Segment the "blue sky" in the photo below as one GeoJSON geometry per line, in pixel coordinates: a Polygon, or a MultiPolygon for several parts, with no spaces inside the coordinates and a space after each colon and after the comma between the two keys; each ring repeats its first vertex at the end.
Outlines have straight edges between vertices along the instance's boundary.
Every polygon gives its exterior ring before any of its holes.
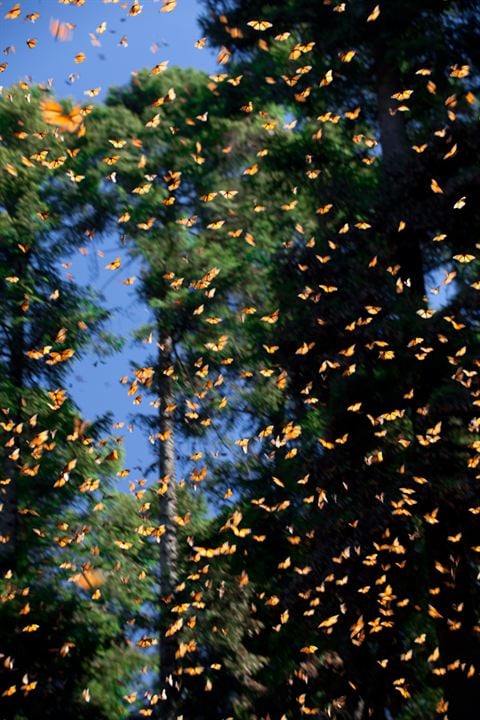
{"type": "Polygon", "coordinates": [[[196,21],[201,5],[194,0],[178,0],[175,10],[169,13],[160,12],[163,3],[153,0],[142,0],[142,12],[134,17],[127,15],[132,2],[105,3],[101,0],[86,0],[84,7],[59,4],[56,0],[21,0],[21,17],[7,21],[4,16],[15,4],[13,0],[1,0],[0,5],[0,50],[13,45],[16,50],[0,60],[9,64],[0,78],[0,83],[5,86],[29,76],[36,82],[44,82],[52,77],[56,93],[61,96],[74,96],[85,101],[84,90],[101,87],[100,101],[109,86],[127,83],[132,72],[168,59],[172,65],[191,66],[211,72],[215,66],[214,56],[208,49],[198,50],[193,44],[202,36],[196,21]],[[75,24],[70,41],[61,42],[53,38],[50,31],[50,19],[75,24]],[[25,16],[35,11],[41,14],[35,24],[25,20],[25,16]],[[73,61],[78,52],[85,52],[86,60],[78,65],[73,61]],[[66,81],[71,73],[80,74],[79,78],[70,86],[66,81]],[[37,40],[36,48],[29,49],[25,43],[30,37],[37,40]],[[96,35],[101,47],[93,46],[90,34],[96,35]],[[95,31],[105,21],[107,29],[101,34],[95,31]],[[124,35],[127,39],[128,47],[118,45],[124,35]]]}
{"type": "MultiPolygon", "coordinates": [[[[15,48],[6,55],[0,54],[0,63],[7,62],[7,68],[0,76],[0,85],[7,87],[15,82],[29,78],[37,84],[53,80],[53,90],[58,97],[73,97],[81,102],[92,101],[84,95],[85,90],[101,87],[101,91],[95,101],[101,102],[110,86],[128,84],[132,72],[168,60],[170,66],[194,67],[211,73],[216,68],[215,57],[207,48],[200,50],[193,45],[202,36],[196,21],[201,5],[194,0],[178,0],[176,9],[170,13],[159,12],[163,3],[153,0],[141,0],[142,12],[133,18],[127,14],[132,3],[105,3],[101,0],[87,0],[83,7],[66,6],[53,0],[24,0],[20,2],[22,14],[17,20],[7,20],[4,16],[15,4],[14,0],[3,0],[0,4],[0,52],[9,47],[15,48]],[[76,24],[69,41],[60,43],[51,36],[50,19],[76,24]],[[25,16],[33,12],[41,13],[35,24],[25,20],[25,16]],[[86,54],[86,60],[78,65],[73,59],[80,51],[86,54]],[[36,48],[30,50],[25,42],[32,37],[37,40],[36,48]],[[95,34],[101,46],[93,46],[90,33],[95,34]],[[108,25],[102,34],[95,31],[104,21],[108,25]],[[71,72],[79,75],[73,83],[67,82],[71,72]],[[127,48],[119,45],[122,36],[126,36],[127,48]]],[[[135,286],[127,287],[121,281],[137,272],[124,260],[119,271],[111,273],[104,266],[116,257],[126,253],[119,246],[118,238],[113,236],[89,246],[88,256],[77,255],[66,259],[72,266],[61,269],[80,283],[89,284],[103,293],[106,305],[113,312],[109,330],[125,339],[125,346],[122,352],[106,358],[97,358],[93,352],[75,364],[67,390],[88,420],[109,411],[114,415],[114,422],[125,422],[125,428],[113,430],[116,436],[125,435],[126,467],[132,471],[129,480],[137,480],[153,459],[145,431],[138,428],[128,433],[127,424],[138,413],[148,410],[148,401],[137,407],[133,406],[125,386],[120,384],[120,378],[131,373],[131,361],[142,363],[155,346],[132,343],[132,332],[148,321],[147,309],[136,299],[135,286]]]]}

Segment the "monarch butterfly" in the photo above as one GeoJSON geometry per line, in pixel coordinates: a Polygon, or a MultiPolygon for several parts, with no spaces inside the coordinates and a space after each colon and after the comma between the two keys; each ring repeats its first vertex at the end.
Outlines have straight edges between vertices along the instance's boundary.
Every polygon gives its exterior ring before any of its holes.
{"type": "Polygon", "coordinates": [[[96,589],[104,583],[105,579],[105,575],[103,571],[99,569],[87,568],[81,573],[73,578],[74,583],[80,588],[85,590],[96,589]]]}
{"type": "Polygon", "coordinates": [[[243,175],[253,175],[257,173],[258,171],[258,165],[256,164],[253,165],[244,170],[243,175]]]}
{"type": "Polygon", "coordinates": [[[71,38],[71,33],[75,26],[73,24],[69,23],[62,22],[58,19],[52,18],[50,21],[50,32],[54,39],[64,42],[65,41],[69,41],[71,38]]]}
{"type": "Polygon", "coordinates": [[[21,14],[21,10],[20,3],[16,3],[5,15],[5,19],[17,19],[21,14]]]}
{"type": "Polygon", "coordinates": [[[196,224],[197,220],[197,216],[190,216],[192,217],[178,219],[176,222],[181,225],[188,227],[192,227],[196,224]]]}
{"type": "Polygon", "coordinates": [[[227,82],[235,87],[239,85],[243,77],[243,75],[238,75],[240,76],[233,77],[228,79],[227,82]]]}
{"type": "Polygon", "coordinates": [[[210,202],[214,200],[218,193],[216,192],[210,192],[206,194],[201,196],[201,201],[206,203],[210,202]]]}
{"type": "Polygon", "coordinates": [[[163,0],[163,5],[160,11],[161,12],[171,12],[175,9],[176,5],[176,0],[163,0]]]}
{"type": "Polygon", "coordinates": [[[144,648],[152,646],[152,645],[156,645],[158,642],[155,638],[151,638],[144,636],[137,641],[136,645],[139,647],[144,648]]]}
{"type": "Polygon", "coordinates": [[[136,16],[140,14],[142,12],[143,6],[138,3],[135,0],[134,2],[129,10],[128,14],[131,16],[136,16]]]}
{"type": "Polygon", "coordinates": [[[255,30],[258,31],[263,32],[272,27],[272,23],[271,23],[267,21],[254,20],[247,22],[247,25],[251,27],[255,30]]]}
{"type": "Polygon", "coordinates": [[[83,117],[80,106],[75,106],[70,112],[66,112],[60,103],[52,99],[46,99],[41,104],[41,109],[44,122],[50,125],[54,125],[67,132],[73,133],[81,128],[83,121],[83,117]]]}
{"type": "Polygon", "coordinates": [[[349,50],[345,52],[340,52],[339,55],[340,60],[345,63],[350,63],[354,57],[357,51],[353,50],[349,50]]]}
{"type": "Polygon", "coordinates": [[[106,265],[105,268],[109,270],[116,270],[120,268],[121,264],[121,258],[116,258],[111,262],[106,265]]]}
{"type": "Polygon", "coordinates": [[[226,64],[230,61],[232,53],[224,46],[222,46],[217,56],[217,60],[218,64],[222,65],[226,64]]]}
{"type": "Polygon", "coordinates": [[[114,540],[114,544],[121,549],[128,550],[134,545],[131,542],[119,540],[114,540]]]}
{"type": "Polygon", "coordinates": [[[306,44],[299,44],[295,45],[289,55],[289,59],[295,60],[301,57],[301,54],[310,53],[314,46],[315,46],[315,42],[310,42],[306,44]]]}
{"type": "Polygon", "coordinates": [[[57,158],[56,158],[51,161],[44,161],[42,164],[50,169],[57,169],[62,166],[65,162],[66,160],[66,156],[61,156],[57,158]]]}
{"type": "Polygon", "coordinates": [[[434,178],[432,178],[430,187],[433,192],[439,194],[443,194],[443,190],[438,183],[434,178]]]}
{"type": "Polygon", "coordinates": [[[132,193],[141,194],[139,195],[147,194],[150,190],[153,184],[149,183],[145,183],[144,185],[138,186],[132,190],[132,193]]]}
{"type": "Polygon", "coordinates": [[[166,70],[168,65],[168,60],[160,63],[156,65],[152,68],[150,72],[152,75],[156,75],[160,74],[166,70]]]}
{"type": "Polygon", "coordinates": [[[435,310],[431,309],[420,309],[418,310],[417,311],[417,315],[424,319],[428,319],[432,317],[435,313],[435,310]]]}
{"type": "Polygon", "coordinates": [[[111,156],[107,156],[103,158],[102,162],[110,166],[116,164],[120,158],[120,156],[118,155],[113,155],[111,156]]]}
{"type": "Polygon", "coordinates": [[[100,86],[95,88],[86,90],[85,92],[84,90],[84,94],[90,97],[97,97],[101,90],[100,86]]]}

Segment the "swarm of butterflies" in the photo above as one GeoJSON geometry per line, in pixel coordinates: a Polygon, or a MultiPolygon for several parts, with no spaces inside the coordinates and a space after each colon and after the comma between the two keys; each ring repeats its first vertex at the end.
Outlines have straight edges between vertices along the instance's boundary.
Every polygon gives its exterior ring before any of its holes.
{"type": "MultiPolygon", "coordinates": [[[[61,102],[46,92],[40,106],[44,124],[81,139],[87,132],[85,120],[89,110],[79,103],[69,108],[68,103],[61,102]]],[[[100,570],[88,566],[72,578],[78,588],[89,593],[93,599],[100,597],[101,588],[105,581],[105,574],[100,570]]],[[[197,546],[193,548],[194,563],[200,563],[218,556],[236,553],[236,545],[226,542],[215,548],[197,546]]],[[[235,510],[221,531],[230,531],[237,539],[253,534],[257,542],[261,542],[263,536],[252,528],[241,527],[242,513],[235,510]]],[[[75,24],[50,17],[49,28],[53,42],[69,42],[75,32],[75,24]]],[[[135,397],[140,386],[151,387],[153,372],[151,368],[145,367],[136,371],[130,384],[126,377],[122,379],[123,384],[129,385],[128,392],[135,397]]],[[[34,24],[41,19],[41,12],[34,12],[24,15],[19,1],[3,17],[10,21],[22,19],[34,24]]],[[[301,428],[292,423],[283,428],[282,433],[275,441],[278,449],[301,435],[301,428]]],[[[212,202],[217,195],[228,201],[235,201],[238,190],[224,190],[208,193],[199,198],[205,203],[212,202]]],[[[307,56],[313,50],[313,43],[298,43],[290,53],[290,59],[296,60],[307,56]]],[[[197,283],[198,288],[208,291],[219,270],[213,266],[197,283]]],[[[204,346],[212,352],[221,352],[228,343],[228,335],[221,335],[204,346]]],[[[418,441],[425,446],[434,444],[442,428],[436,424],[418,441]]],[[[272,27],[272,23],[264,19],[253,19],[247,23],[250,28],[261,34],[272,27]]],[[[352,643],[360,645],[359,638],[365,634],[364,618],[359,618],[357,624],[351,628],[352,643]]],[[[141,14],[143,7],[137,0],[121,4],[130,18],[141,14]]],[[[212,76],[212,86],[216,92],[223,79],[228,78],[231,85],[239,85],[242,78],[230,78],[225,74],[219,73],[212,76]]],[[[319,442],[327,452],[347,441],[345,436],[332,441],[320,437],[319,442]]],[[[222,68],[231,62],[231,52],[224,46],[217,55],[217,62],[222,68]]],[[[335,614],[323,619],[319,626],[326,633],[337,624],[339,615],[335,614]]],[[[162,105],[175,102],[176,98],[175,88],[171,88],[165,96],[156,101],[155,106],[160,109],[162,105]]],[[[453,255],[452,261],[468,266],[475,258],[471,252],[453,255]]],[[[263,315],[260,321],[273,326],[278,320],[280,311],[274,310],[269,314],[263,315]]],[[[147,178],[145,182],[134,188],[132,192],[138,197],[149,192],[151,185],[147,178]]],[[[139,648],[147,648],[158,643],[158,638],[143,637],[136,643],[139,648]]],[[[105,32],[107,25],[105,21],[99,24],[91,38],[92,44],[98,43],[98,37],[105,32]]],[[[191,156],[194,163],[201,166],[204,161],[201,144],[197,143],[196,152],[191,156]]],[[[175,9],[177,0],[162,0],[161,12],[169,13],[175,9]]],[[[281,512],[285,507],[280,504],[272,508],[261,497],[257,504],[270,512],[281,512]]],[[[122,258],[118,257],[104,266],[106,270],[115,272],[122,266],[122,258]]],[[[367,466],[382,462],[381,450],[372,453],[366,460],[367,466]]],[[[235,443],[246,456],[249,451],[249,438],[239,438],[235,443]]],[[[440,182],[432,177],[430,191],[437,196],[444,192],[440,182]]],[[[244,176],[255,176],[260,170],[260,163],[254,163],[244,170],[244,176]]],[[[398,420],[398,410],[380,419],[374,418],[372,424],[398,420]]],[[[182,629],[183,620],[175,620],[169,629],[169,636],[174,636],[182,629]]],[[[379,345],[380,358],[385,361],[394,359],[393,351],[384,348],[379,345]]],[[[435,312],[431,307],[418,310],[418,316],[427,321],[435,312]]],[[[315,655],[318,648],[312,644],[302,648],[301,653],[307,657],[315,655]]],[[[307,355],[313,348],[313,344],[305,343],[296,350],[297,355],[307,355]]],[[[155,75],[166,71],[167,61],[154,66],[150,74],[155,75]]],[[[332,295],[337,289],[334,284],[320,285],[321,292],[332,295]]],[[[59,0],[63,5],[83,6],[87,0],[59,0]]],[[[87,57],[86,52],[78,52],[73,60],[78,66],[85,62],[87,57]]],[[[151,530],[150,535],[156,533],[155,541],[161,542],[166,529],[160,525],[161,529],[151,530]]],[[[64,401],[61,390],[51,397],[52,403],[58,406],[64,401]]],[[[327,215],[333,206],[327,202],[316,211],[320,215],[327,215]]],[[[207,471],[200,470],[193,474],[193,482],[201,483],[207,471]]],[[[121,151],[126,142],[121,139],[110,140],[116,151],[121,151]]],[[[352,50],[342,54],[342,62],[350,63],[356,53],[352,50]]],[[[375,22],[381,10],[376,5],[366,22],[375,22]]],[[[66,362],[72,356],[67,353],[56,357],[51,357],[52,362],[66,362]]],[[[295,208],[298,201],[294,199],[282,206],[282,210],[287,212],[295,208]]],[[[172,288],[181,287],[181,281],[173,276],[166,278],[172,288]]],[[[332,74],[330,70],[321,81],[321,86],[328,86],[332,81],[332,74]]],[[[168,180],[176,188],[182,180],[172,172],[168,180]]],[[[129,212],[125,212],[117,218],[120,226],[130,220],[129,212]]],[[[195,225],[196,217],[179,221],[188,229],[195,225]]],[[[342,350],[343,357],[350,358],[355,354],[355,346],[342,350]]],[[[33,36],[26,40],[27,49],[36,49],[37,41],[33,36]]],[[[391,588],[387,585],[384,594],[385,606],[391,601],[391,588]]],[[[371,304],[366,310],[371,318],[381,309],[371,304]]],[[[368,230],[370,226],[367,222],[358,221],[355,227],[359,230],[368,230]]],[[[307,172],[308,179],[315,179],[321,172],[312,168],[307,172]]],[[[255,248],[255,239],[246,232],[244,242],[255,248]]],[[[224,222],[223,218],[208,226],[212,230],[220,229],[224,222]]],[[[106,165],[115,165],[118,159],[115,154],[105,159],[106,165]]],[[[395,99],[401,102],[409,100],[408,91],[399,94],[395,99]]],[[[195,43],[198,50],[206,47],[206,38],[201,38],[195,43]]],[[[118,538],[118,546],[128,550],[130,544],[122,538],[118,538]]],[[[273,355],[278,348],[272,345],[265,345],[267,355],[273,355]]],[[[265,129],[273,130],[276,121],[265,119],[265,129]]],[[[318,372],[327,373],[332,369],[326,360],[318,372]]],[[[327,496],[320,493],[316,501],[320,505],[328,502],[327,496]]],[[[426,523],[436,524],[436,515],[432,513],[426,517],[426,523]]],[[[256,312],[256,308],[244,308],[242,312],[245,317],[256,312]]],[[[187,525],[190,520],[186,517],[176,519],[177,525],[187,525]]],[[[348,412],[354,413],[360,410],[360,404],[348,406],[348,412]]],[[[461,209],[465,203],[465,198],[459,198],[454,209],[461,209]]],[[[308,90],[298,95],[297,102],[305,102],[308,90]]],[[[327,264],[330,256],[316,256],[320,263],[327,264]]],[[[86,92],[92,98],[98,95],[99,87],[86,92]]],[[[188,409],[191,416],[195,415],[197,408],[192,402],[188,409]]],[[[282,479],[274,477],[273,482],[278,487],[284,487],[282,479]]],[[[295,568],[297,575],[308,574],[309,569],[295,568]]],[[[285,570],[290,566],[288,557],[278,569],[285,570]]],[[[240,587],[248,585],[248,576],[240,578],[240,587]]],[[[279,623],[284,624],[288,619],[288,611],[284,612],[279,623]]],[[[179,644],[179,658],[189,650],[179,644]]],[[[289,32],[276,36],[280,42],[288,38],[289,32]]],[[[400,684],[399,692],[408,697],[408,690],[400,684]]],[[[146,221],[141,229],[149,230],[153,221],[146,221]]],[[[277,384],[280,389],[286,382],[285,378],[279,378],[277,384]]],[[[86,702],[91,701],[88,688],[83,696],[86,702]]],[[[125,47],[129,44],[125,35],[119,43],[125,47]]],[[[451,282],[454,276],[449,274],[444,282],[445,286],[451,282]]],[[[273,430],[266,429],[262,439],[273,434],[273,430]]],[[[252,112],[253,108],[247,104],[243,108],[246,113],[252,112]]],[[[400,556],[403,550],[398,544],[394,551],[400,556]]],[[[201,122],[208,120],[206,113],[199,116],[201,122]]],[[[7,62],[0,65],[0,71],[6,71],[7,62]]],[[[153,713],[149,708],[142,713],[147,716],[153,713]]],[[[415,146],[415,152],[422,152],[422,146],[415,146]]],[[[133,284],[135,276],[123,282],[133,284]]],[[[7,56],[13,52],[7,48],[3,51],[7,56]]],[[[356,111],[350,111],[350,118],[355,118],[356,111]]],[[[50,352],[37,351],[41,357],[50,352]]],[[[308,707],[304,704],[304,714],[308,714],[308,707]]],[[[435,618],[435,607],[429,614],[435,618]]],[[[29,631],[34,632],[36,627],[32,624],[29,631]]],[[[263,207],[257,206],[256,211],[261,212],[263,207]]],[[[462,68],[456,71],[461,78],[462,68]]],[[[177,611],[180,617],[182,613],[181,606],[177,611]]],[[[478,281],[473,288],[480,289],[478,281]]],[[[159,439],[167,440],[168,434],[159,439]]],[[[149,535],[148,530],[144,528],[144,534],[149,535]]],[[[195,668],[191,668],[191,674],[195,674],[195,668]]],[[[166,372],[174,373],[173,367],[166,372]]],[[[434,240],[442,241],[440,235],[434,240]]],[[[199,365],[198,374],[203,371],[199,365]]],[[[365,142],[364,137],[357,142],[365,142]]],[[[304,291],[309,297],[309,289],[304,291]]],[[[273,597],[270,604],[275,605],[273,597]]]]}

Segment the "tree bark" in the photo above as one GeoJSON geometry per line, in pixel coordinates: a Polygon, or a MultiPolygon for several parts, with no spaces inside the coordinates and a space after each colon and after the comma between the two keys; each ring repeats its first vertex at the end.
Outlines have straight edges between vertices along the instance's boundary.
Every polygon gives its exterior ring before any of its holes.
{"type": "Polygon", "coordinates": [[[165,373],[172,364],[173,342],[170,336],[163,337],[159,326],[158,382],[159,390],[159,429],[160,433],[158,459],[159,475],[159,523],[165,526],[165,531],[160,540],[160,620],[159,669],[160,691],[165,699],[160,704],[159,711],[163,720],[171,720],[175,718],[174,685],[173,673],[175,668],[175,654],[177,646],[175,638],[164,636],[172,620],[169,612],[178,579],[178,556],[176,527],[174,519],[177,513],[176,504],[175,446],[173,411],[168,408],[174,405],[174,391],[171,376],[165,373]]]}
{"type": "Polygon", "coordinates": [[[390,64],[383,58],[376,63],[378,120],[384,165],[390,169],[397,162],[404,163],[408,146],[404,123],[399,113],[393,113],[395,102],[391,96],[400,90],[395,78],[394,72],[390,64]]]}
{"type": "Polygon", "coordinates": [[[426,527],[426,546],[429,557],[431,586],[439,586],[440,590],[432,602],[441,615],[435,622],[440,653],[440,664],[447,669],[446,675],[440,677],[444,699],[448,704],[448,720],[469,720],[472,716],[472,709],[480,705],[480,679],[478,671],[480,659],[480,646],[477,636],[476,612],[474,607],[476,578],[474,568],[470,566],[465,540],[453,545],[447,540],[448,536],[461,532],[469,537],[468,546],[475,536],[462,517],[458,507],[449,506],[445,503],[439,507],[443,518],[442,524],[426,527]],[[449,575],[440,575],[435,568],[436,562],[449,569],[449,575]],[[470,677],[467,671],[474,669],[470,677]],[[457,621],[460,626],[451,625],[457,621]]]}
{"type": "Polygon", "coordinates": [[[385,226],[393,241],[393,255],[396,261],[401,267],[400,276],[404,282],[409,280],[411,284],[411,295],[414,303],[418,304],[425,294],[425,284],[422,249],[422,231],[415,227],[415,219],[409,220],[412,214],[412,199],[415,191],[414,184],[418,169],[412,160],[404,120],[396,109],[396,101],[391,97],[401,89],[400,83],[396,78],[395,70],[382,53],[382,57],[378,57],[375,68],[377,85],[377,114],[382,152],[383,172],[382,204],[384,208],[385,226]],[[398,225],[401,220],[406,222],[406,229],[398,233],[398,225]]]}
{"type": "MultiPolygon", "coordinates": [[[[18,503],[19,499],[18,472],[17,464],[10,456],[14,449],[13,447],[3,447],[3,456],[2,473],[0,489],[0,571],[2,575],[9,570],[15,570],[18,551],[18,503]]],[[[23,393],[25,380],[25,331],[24,327],[25,313],[23,309],[19,309],[19,317],[13,319],[11,326],[9,354],[8,379],[12,387],[13,395],[10,410],[10,420],[16,425],[21,422],[23,393]]],[[[22,265],[16,269],[18,275],[23,272],[26,268],[22,265]]],[[[18,306],[22,305],[23,297],[18,296],[18,306]]]]}
{"type": "Polygon", "coordinates": [[[14,571],[16,563],[16,551],[18,532],[18,491],[15,462],[9,458],[7,454],[10,450],[5,448],[4,451],[6,453],[3,465],[3,472],[1,480],[0,501],[0,573],[2,576],[9,570],[14,571]]]}

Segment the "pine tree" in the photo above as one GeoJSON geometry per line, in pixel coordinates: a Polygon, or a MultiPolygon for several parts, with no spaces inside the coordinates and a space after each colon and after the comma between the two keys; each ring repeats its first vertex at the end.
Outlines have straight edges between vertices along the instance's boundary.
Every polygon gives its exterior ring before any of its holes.
{"type": "MultiPolygon", "coordinates": [[[[235,107],[239,96],[217,93],[208,78],[200,73],[171,69],[160,75],[139,73],[129,87],[112,91],[107,104],[109,113],[130,111],[133,117],[127,123],[134,135],[137,157],[132,157],[130,148],[116,162],[116,184],[119,200],[118,219],[127,240],[133,241],[132,254],[142,265],[141,296],[152,310],[152,325],[142,330],[145,337],[150,331],[157,341],[158,357],[151,360],[151,367],[136,369],[130,393],[144,385],[153,392],[159,416],[151,424],[152,437],[158,444],[158,516],[163,533],[160,542],[160,589],[162,601],[160,620],[160,685],[167,698],[177,689],[170,711],[191,699],[189,673],[177,668],[187,641],[171,630],[175,619],[168,611],[184,597],[188,599],[191,583],[182,582],[178,571],[192,550],[179,542],[177,495],[184,483],[175,471],[175,457],[187,455],[182,450],[197,436],[206,447],[211,437],[223,430],[221,417],[217,428],[214,418],[216,410],[225,406],[228,385],[239,373],[228,371],[231,364],[229,338],[240,344],[243,310],[249,299],[264,292],[267,260],[276,223],[259,219],[259,248],[245,227],[245,241],[238,226],[250,221],[256,191],[234,177],[251,167],[262,150],[268,133],[259,121],[252,121],[246,111],[235,107]]],[[[247,658],[253,669],[259,663],[242,645],[248,624],[248,604],[241,605],[245,624],[230,648],[233,656],[238,653],[237,667],[230,661],[231,681],[238,687],[238,677],[248,678],[250,671],[241,667],[247,658]]],[[[208,484],[207,457],[202,468],[194,467],[190,473],[190,491],[208,484]]],[[[200,655],[218,654],[218,647],[198,621],[202,640],[198,645],[200,655]]],[[[220,568],[218,584],[223,581],[225,571],[220,568]]],[[[186,458],[179,464],[183,475],[186,458]]],[[[161,705],[158,712],[170,712],[161,705]]],[[[183,662],[193,662],[188,655],[183,662]]],[[[185,622],[185,633],[191,636],[185,622]]]]}
{"type": "MultiPolygon", "coordinates": [[[[329,703],[355,717],[405,713],[432,712],[435,705],[450,717],[465,717],[478,698],[478,686],[474,678],[476,635],[472,603],[476,562],[470,544],[474,534],[475,495],[472,469],[477,461],[466,451],[475,447],[476,362],[475,249],[468,232],[479,220],[468,200],[476,195],[476,171],[468,156],[472,141],[478,12],[472,3],[383,5],[315,3],[206,4],[214,12],[204,20],[211,39],[231,50],[245,79],[245,93],[258,107],[275,97],[298,119],[299,133],[310,124],[320,145],[336,134],[349,146],[321,166],[316,145],[310,141],[296,162],[308,173],[313,160],[324,180],[317,195],[301,185],[313,202],[298,222],[318,214],[315,244],[295,245],[276,264],[279,316],[270,343],[279,347],[275,357],[285,374],[285,419],[298,424],[302,439],[290,468],[319,494],[317,510],[312,504],[310,517],[292,510],[290,528],[300,524],[298,555],[312,569],[282,590],[292,618],[304,601],[321,601],[326,629],[320,632],[304,620],[304,645],[320,645],[319,658],[292,672],[284,656],[270,677],[274,689],[259,712],[281,713],[293,701],[287,682],[308,681],[309,692],[323,708],[329,703]],[[450,297],[440,309],[426,294],[438,294],[444,282],[455,286],[450,297]],[[387,583],[386,592],[374,603],[372,582],[387,583]],[[393,610],[389,593],[397,593],[398,609],[393,610]],[[377,577],[378,562],[386,571],[377,577]]],[[[291,475],[283,462],[271,468],[288,488],[291,475]]],[[[316,497],[310,490],[304,500],[309,506],[316,497]]],[[[274,572],[276,555],[273,559],[264,575],[274,572]]],[[[286,494],[293,505],[299,490],[286,494]]]]}
{"type": "MultiPolygon", "coordinates": [[[[88,189],[80,193],[65,165],[75,157],[75,143],[81,141],[46,125],[40,90],[17,87],[7,91],[0,105],[0,163],[4,169],[0,181],[0,265],[1,409],[1,579],[2,669],[1,711],[4,718],[104,717],[123,714],[122,685],[110,687],[95,679],[91,694],[87,683],[116,657],[116,664],[109,668],[127,688],[127,672],[139,670],[139,652],[130,648],[127,620],[135,621],[146,593],[135,578],[129,579],[132,589],[114,585],[108,575],[129,566],[111,537],[102,539],[102,514],[119,512],[132,524],[137,512],[129,501],[111,495],[111,478],[118,469],[120,452],[108,434],[107,418],[85,423],[64,387],[72,358],[78,357],[93,340],[101,346],[107,337],[102,328],[106,313],[91,292],[62,277],[61,261],[85,240],[84,232],[101,229],[90,204],[99,192],[93,177],[88,179],[88,189]]],[[[140,552],[141,536],[134,536],[132,559],[140,552]]]]}

